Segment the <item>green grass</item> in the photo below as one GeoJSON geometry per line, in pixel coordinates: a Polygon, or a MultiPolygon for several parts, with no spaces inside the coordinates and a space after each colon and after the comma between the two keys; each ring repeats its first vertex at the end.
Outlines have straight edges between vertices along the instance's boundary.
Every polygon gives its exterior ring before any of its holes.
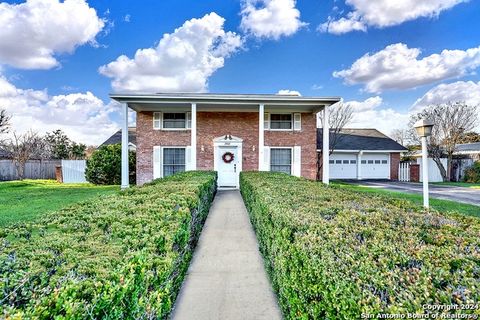
{"type": "MultiPolygon", "coordinates": [[[[331,185],[343,189],[351,190],[359,192],[383,195],[399,199],[407,200],[421,206],[423,203],[423,199],[422,195],[379,189],[366,186],[349,184],[348,183],[335,181],[331,183],[331,185]]],[[[441,212],[457,212],[466,215],[480,217],[480,207],[478,206],[446,200],[430,198],[430,206],[435,209],[441,212]]]]}
{"type": "Polygon", "coordinates": [[[455,186],[464,187],[476,189],[480,189],[480,183],[475,183],[457,182],[436,182],[432,184],[438,185],[453,186],[455,186]]]}
{"type": "Polygon", "coordinates": [[[55,211],[71,204],[102,194],[112,193],[120,189],[118,186],[97,186],[85,183],[81,184],[60,184],[53,180],[25,180],[19,181],[0,182],[0,227],[17,222],[30,221],[42,216],[48,212],[55,211]]]}

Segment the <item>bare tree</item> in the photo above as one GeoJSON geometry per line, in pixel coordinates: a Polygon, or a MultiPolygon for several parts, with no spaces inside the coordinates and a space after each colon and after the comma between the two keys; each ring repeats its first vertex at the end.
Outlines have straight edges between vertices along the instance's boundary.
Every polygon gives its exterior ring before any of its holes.
{"type": "MultiPolygon", "coordinates": [[[[341,130],[352,120],[353,116],[353,108],[349,105],[342,102],[338,102],[337,104],[331,106],[329,111],[329,123],[330,127],[329,134],[330,139],[329,144],[329,156],[333,153],[337,144],[341,141],[342,137],[340,134],[341,130]]],[[[323,150],[317,154],[317,178],[319,180],[323,164],[322,160],[323,154],[323,150]]],[[[321,112],[319,118],[320,123],[323,123],[323,115],[321,112]]]]}
{"type": "Polygon", "coordinates": [[[463,102],[450,102],[445,104],[431,105],[420,112],[411,116],[409,126],[411,128],[410,135],[411,139],[418,142],[419,140],[413,127],[414,123],[420,119],[429,119],[433,121],[434,125],[431,137],[429,137],[427,146],[429,157],[431,157],[437,165],[444,181],[450,181],[452,161],[453,155],[456,149],[456,145],[460,143],[465,133],[472,130],[476,125],[478,121],[478,106],[470,106],[463,102]],[[447,167],[445,168],[441,161],[443,157],[447,157],[447,167]]]}
{"type": "Polygon", "coordinates": [[[8,133],[8,132],[10,128],[10,122],[11,116],[8,115],[4,109],[0,109],[0,134],[4,133],[8,133]]]}
{"type": "Polygon", "coordinates": [[[29,159],[42,159],[46,150],[45,145],[45,140],[36,133],[32,131],[26,133],[21,135],[13,131],[13,137],[3,144],[3,148],[6,153],[10,156],[15,166],[17,174],[20,180],[23,180],[25,176],[25,165],[29,159]]]}
{"type": "Polygon", "coordinates": [[[391,132],[390,137],[394,140],[400,144],[404,146],[409,142],[409,135],[408,130],[404,129],[393,129],[391,132]]]}

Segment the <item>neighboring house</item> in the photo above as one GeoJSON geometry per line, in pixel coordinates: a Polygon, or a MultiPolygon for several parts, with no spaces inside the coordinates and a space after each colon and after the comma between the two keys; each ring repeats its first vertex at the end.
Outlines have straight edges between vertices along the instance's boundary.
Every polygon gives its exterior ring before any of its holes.
{"type": "Polygon", "coordinates": [[[476,143],[457,144],[456,146],[456,150],[453,155],[463,156],[471,159],[475,161],[476,161],[480,160],[480,142],[474,142],[476,143]]]}
{"type": "MultiPolygon", "coordinates": [[[[451,169],[450,177],[452,181],[462,181],[464,174],[465,170],[471,166],[475,161],[480,161],[480,142],[474,142],[476,143],[458,144],[456,145],[456,149],[453,154],[452,164],[451,169]]],[[[431,182],[439,181],[443,181],[439,170],[436,164],[430,158],[432,165],[429,165],[429,177],[431,182]]],[[[421,152],[416,152],[410,156],[416,160],[417,164],[421,164],[421,152]]],[[[447,157],[441,159],[445,169],[447,168],[447,157]]]]}
{"type": "MultiPolygon", "coordinates": [[[[122,141],[122,130],[119,130],[116,132],[104,142],[98,147],[116,144],[120,144],[122,141]]],[[[136,149],[136,127],[130,127],[128,128],[128,132],[129,150],[131,151],[135,151],[136,149]]]]}
{"type": "MultiPolygon", "coordinates": [[[[136,112],[137,184],[142,184],[156,178],[164,177],[180,171],[191,170],[214,170],[218,172],[218,187],[239,188],[239,173],[244,170],[279,171],[315,180],[317,171],[317,141],[316,114],[321,111],[328,112],[328,106],[340,101],[340,98],[305,97],[284,95],[202,94],[126,94],[112,94],[111,98],[123,104],[122,167],[122,187],[128,187],[127,140],[128,107],[136,112]]],[[[325,172],[324,182],[328,182],[328,172],[325,172]]]]}
{"type": "MultiPolygon", "coordinates": [[[[392,139],[375,129],[343,129],[334,137],[332,132],[330,132],[330,149],[335,141],[333,148],[333,152],[329,157],[330,179],[383,179],[398,180],[398,174],[400,159],[400,153],[408,150],[392,139]]],[[[318,128],[317,139],[317,145],[318,151],[322,151],[323,139],[323,130],[318,128]]]]}

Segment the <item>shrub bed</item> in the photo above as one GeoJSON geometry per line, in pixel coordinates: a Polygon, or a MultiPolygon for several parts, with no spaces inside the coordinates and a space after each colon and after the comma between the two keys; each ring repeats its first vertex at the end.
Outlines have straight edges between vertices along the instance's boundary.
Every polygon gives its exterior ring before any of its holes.
{"type": "Polygon", "coordinates": [[[190,261],[192,253],[216,190],[216,174],[212,172],[188,172],[159,180],[140,188],[134,187],[123,192],[86,201],[49,215],[35,223],[20,224],[0,231],[0,318],[75,319],[139,319],[166,318],[172,307],[190,261]]]}
{"type": "MultiPolygon", "coordinates": [[[[424,305],[478,304],[480,300],[480,221],[476,218],[462,216],[452,213],[426,212],[409,202],[382,196],[367,195],[325,186],[316,182],[275,173],[241,173],[241,191],[257,236],[267,269],[285,317],[289,319],[360,319],[364,313],[376,316],[382,313],[399,314],[428,312],[424,305]]],[[[449,311],[461,313],[480,313],[476,310],[449,311]]]]}
{"type": "Polygon", "coordinates": [[[480,161],[476,161],[473,165],[466,169],[464,173],[464,179],[463,177],[464,182],[471,183],[480,183],[480,161]]]}

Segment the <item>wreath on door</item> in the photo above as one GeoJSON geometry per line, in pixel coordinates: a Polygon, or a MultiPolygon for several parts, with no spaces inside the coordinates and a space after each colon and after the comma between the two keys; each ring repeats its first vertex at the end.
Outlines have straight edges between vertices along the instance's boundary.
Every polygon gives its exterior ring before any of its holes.
{"type": "Polygon", "coordinates": [[[229,163],[233,161],[234,159],[234,154],[230,152],[225,152],[222,157],[222,159],[225,163],[229,163]]]}

